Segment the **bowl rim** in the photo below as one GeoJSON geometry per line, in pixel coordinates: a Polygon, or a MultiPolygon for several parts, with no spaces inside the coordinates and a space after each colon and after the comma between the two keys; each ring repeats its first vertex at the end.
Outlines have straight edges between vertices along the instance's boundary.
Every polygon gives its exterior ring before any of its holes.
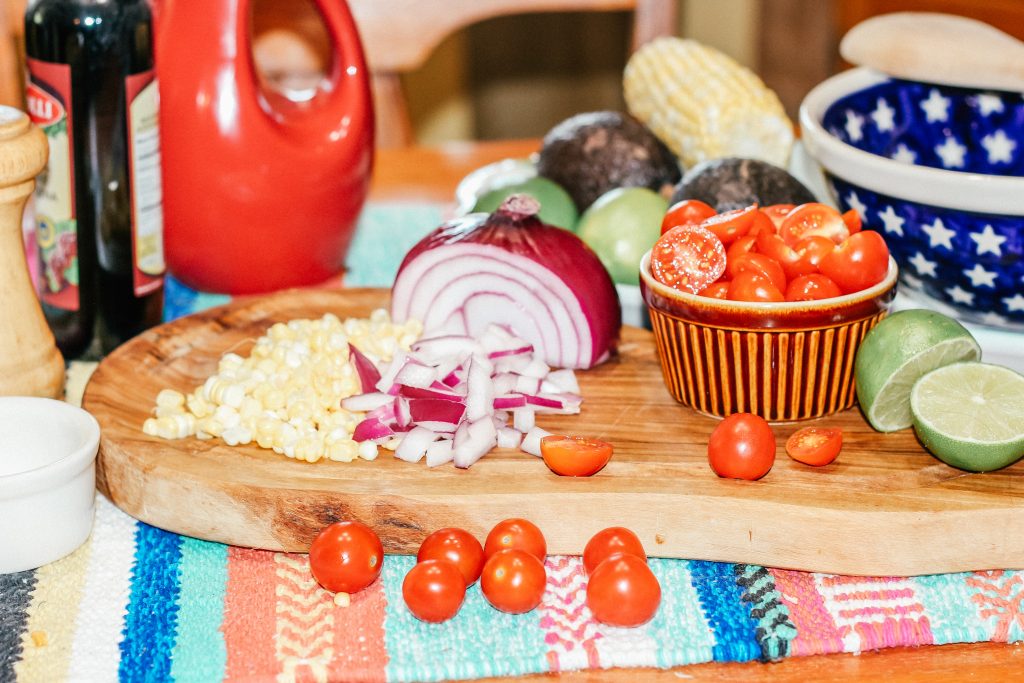
{"type": "Polygon", "coordinates": [[[875,298],[895,286],[898,279],[899,271],[896,261],[890,253],[887,273],[882,281],[864,290],[826,299],[808,301],[786,302],[753,302],[716,299],[702,296],[673,288],[654,279],[650,272],[650,259],[653,249],[646,252],[640,261],[640,276],[646,287],[666,299],[719,308],[720,310],[738,313],[749,312],[778,314],[815,312],[819,310],[823,312],[875,298]]]}
{"type": "Polygon", "coordinates": [[[806,96],[799,107],[799,120],[803,141],[808,151],[826,171],[851,183],[893,198],[950,209],[992,214],[1024,215],[1024,176],[997,176],[911,165],[858,149],[832,136],[821,124],[828,108],[840,98],[865,88],[894,79],[885,74],[867,67],[857,67],[833,76],[818,84],[806,96]]]}
{"type": "Polygon", "coordinates": [[[77,434],[77,447],[56,460],[24,470],[0,476],[0,499],[27,497],[43,488],[51,488],[71,480],[94,461],[97,455],[100,437],[100,427],[95,418],[85,410],[60,400],[38,397],[13,396],[0,398],[0,408],[30,404],[40,406],[42,411],[62,413],[72,421],[77,434]]]}

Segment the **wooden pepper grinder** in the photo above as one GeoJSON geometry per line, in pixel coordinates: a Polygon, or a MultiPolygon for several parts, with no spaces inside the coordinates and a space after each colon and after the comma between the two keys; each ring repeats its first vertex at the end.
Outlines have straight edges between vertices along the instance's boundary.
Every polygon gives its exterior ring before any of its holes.
{"type": "Polygon", "coordinates": [[[22,238],[22,218],[25,205],[34,188],[34,179],[47,164],[48,146],[45,136],[20,110],[0,105],[0,395],[26,395],[59,398],[63,392],[64,363],[38,302],[28,270],[22,238]]]}

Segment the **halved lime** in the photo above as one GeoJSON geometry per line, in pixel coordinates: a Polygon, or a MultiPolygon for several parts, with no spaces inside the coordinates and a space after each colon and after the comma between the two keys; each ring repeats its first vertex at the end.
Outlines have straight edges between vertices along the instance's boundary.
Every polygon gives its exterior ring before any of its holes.
{"type": "Polygon", "coordinates": [[[975,361],[981,358],[981,349],[971,334],[956,320],[937,312],[921,309],[910,309],[893,314],[884,319],[866,336],[858,350],[855,362],[855,383],[858,400],[867,420],[876,430],[887,432],[907,428],[913,424],[909,406],[909,393],[918,379],[934,369],[960,361],[975,361]]]}
{"type": "Polygon", "coordinates": [[[1001,469],[1024,456],[1024,376],[1002,366],[973,362],[964,362],[946,366],[925,374],[913,387],[909,398],[915,431],[927,449],[944,462],[960,469],[979,472],[1001,469]]]}

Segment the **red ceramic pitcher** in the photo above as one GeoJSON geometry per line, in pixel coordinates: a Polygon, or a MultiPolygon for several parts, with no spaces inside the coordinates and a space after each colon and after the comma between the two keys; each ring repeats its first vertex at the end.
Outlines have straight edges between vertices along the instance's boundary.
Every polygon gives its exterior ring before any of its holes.
{"type": "Polygon", "coordinates": [[[250,0],[163,0],[159,5],[156,47],[161,96],[160,117],[163,172],[166,260],[171,273],[191,287],[205,291],[244,294],[319,283],[340,272],[368,188],[373,156],[373,110],[362,46],[345,0],[315,0],[333,43],[334,52],[328,75],[312,98],[299,104],[260,87],[251,49],[250,0]]]}

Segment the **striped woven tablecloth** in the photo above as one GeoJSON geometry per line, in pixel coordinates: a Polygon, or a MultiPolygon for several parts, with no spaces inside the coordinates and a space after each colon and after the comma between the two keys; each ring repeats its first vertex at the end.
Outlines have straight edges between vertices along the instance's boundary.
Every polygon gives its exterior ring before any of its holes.
{"type": "MultiPolygon", "coordinates": [[[[292,681],[427,681],[618,666],[666,667],[711,661],[743,661],[903,646],[985,641],[1024,641],[1024,571],[993,571],[904,578],[832,576],[717,562],[652,559],[650,563],[663,588],[663,602],[654,620],[639,629],[617,629],[596,624],[584,603],[585,578],[579,558],[556,556],[548,558],[548,587],[540,608],[515,617],[492,610],[474,585],[456,619],[430,626],[412,618],[401,599],[401,582],[415,558],[387,556],[381,579],[342,608],[310,578],[306,556],[236,548],[179,536],[135,521],[99,496],[94,531],[89,541],[72,555],[37,570],[0,576],[0,681],[292,681]]],[[[441,217],[437,207],[395,204],[369,206],[352,249],[347,284],[387,285],[398,262],[382,260],[380,254],[400,254],[441,217]]],[[[168,313],[171,317],[221,301],[221,297],[199,295],[172,283],[168,288],[168,313]]],[[[79,390],[84,367],[74,366],[69,396],[79,390]]]]}

